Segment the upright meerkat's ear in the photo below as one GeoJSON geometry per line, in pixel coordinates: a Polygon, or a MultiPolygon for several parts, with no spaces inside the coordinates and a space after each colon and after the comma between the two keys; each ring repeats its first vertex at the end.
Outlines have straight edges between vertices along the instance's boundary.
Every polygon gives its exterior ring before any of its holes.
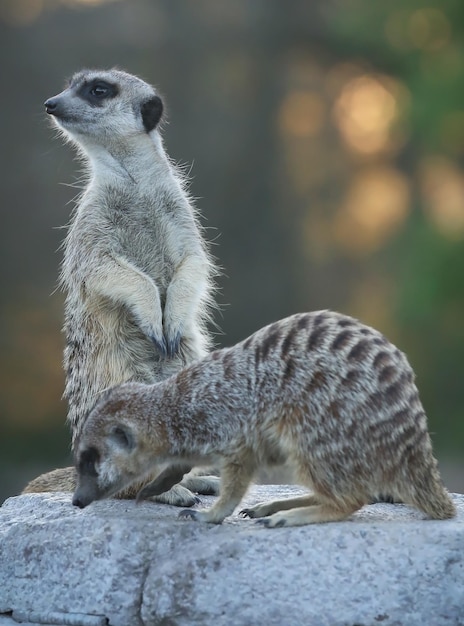
{"type": "Polygon", "coordinates": [[[156,127],[160,120],[163,112],[163,104],[161,98],[158,96],[154,96],[142,104],[141,108],[141,112],[143,124],[147,133],[151,131],[156,127]]]}

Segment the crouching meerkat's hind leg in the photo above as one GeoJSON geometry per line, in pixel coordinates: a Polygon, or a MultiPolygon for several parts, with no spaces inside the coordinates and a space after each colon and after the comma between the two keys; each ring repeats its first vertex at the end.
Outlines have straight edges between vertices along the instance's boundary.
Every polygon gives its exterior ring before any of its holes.
{"type": "Polygon", "coordinates": [[[239,512],[241,516],[255,519],[269,516],[279,511],[288,510],[295,508],[311,506],[321,504],[320,498],[315,494],[308,494],[308,495],[280,500],[276,500],[265,503],[262,503],[249,508],[244,509],[239,512]]]}
{"type": "Polygon", "coordinates": [[[338,521],[344,519],[354,512],[359,509],[361,505],[353,503],[349,505],[343,506],[327,500],[315,494],[311,494],[306,496],[273,501],[255,506],[241,511],[240,515],[244,517],[257,518],[257,522],[268,527],[295,526],[321,522],[338,521]]]}
{"type": "Polygon", "coordinates": [[[258,519],[257,522],[268,527],[296,526],[309,524],[344,520],[361,507],[362,505],[353,503],[349,505],[342,506],[337,503],[328,501],[324,503],[308,506],[304,506],[283,511],[279,511],[269,516],[258,519]]]}

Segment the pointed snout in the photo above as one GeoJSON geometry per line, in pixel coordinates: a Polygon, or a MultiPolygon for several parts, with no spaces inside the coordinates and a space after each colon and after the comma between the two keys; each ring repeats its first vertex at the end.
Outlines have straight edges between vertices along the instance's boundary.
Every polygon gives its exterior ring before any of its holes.
{"type": "Polygon", "coordinates": [[[80,491],[82,490],[77,489],[73,496],[72,503],[75,506],[82,509],[89,505],[93,501],[97,498],[91,498],[90,494],[85,494],[80,491]]]}
{"type": "Polygon", "coordinates": [[[44,105],[47,113],[50,114],[54,114],[58,106],[58,102],[57,102],[56,98],[49,98],[49,99],[45,101],[44,105]]]}
{"type": "Polygon", "coordinates": [[[101,492],[94,477],[82,476],[78,479],[78,484],[72,499],[72,504],[81,509],[86,507],[94,501],[102,499],[105,495],[105,494],[101,492]]]}
{"type": "Polygon", "coordinates": [[[61,93],[60,95],[52,97],[48,99],[44,102],[45,109],[48,115],[52,115],[56,117],[63,117],[65,114],[65,109],[64,98],[60,97],[61,93]]]}
{"type": "Polygon", "coordinates": [[[85,508],[89,503],[90,505],[90,501],[86,501],[81,495],[75,494],[74,495],[71,503],[81,509],[85,508]]]}

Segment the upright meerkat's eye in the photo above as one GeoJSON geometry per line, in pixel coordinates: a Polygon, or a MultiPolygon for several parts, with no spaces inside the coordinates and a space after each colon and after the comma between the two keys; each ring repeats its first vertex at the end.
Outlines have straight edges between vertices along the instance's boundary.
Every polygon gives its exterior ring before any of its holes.
{"type": "Polygon", "coordinates": [[[81,98],[86,101],[92,106],[104,106],[104,101],[115,97],[119,91],[116,85],[107,82],[102,80],[95,80],[88,83],[86,82],[79,87],[76,94],[81,98]]]}
{"type": "Polygon", "coordinates": [[[90,90],[90,94],[95,97],[100,98],[102,98],[108,95],[109,91],[109,87],[103,84],[95,84],[90,90]]]}

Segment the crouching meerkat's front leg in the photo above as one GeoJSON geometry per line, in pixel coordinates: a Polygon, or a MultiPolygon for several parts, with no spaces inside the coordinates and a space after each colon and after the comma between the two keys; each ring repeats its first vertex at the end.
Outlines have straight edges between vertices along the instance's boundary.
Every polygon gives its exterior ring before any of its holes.
{"type": "Polygon", "coordinates": [[[251,456],[246,455],[243,460],[234,459],[225,463],[221,469],[220,495],[216,503],[209,509],[201,511],[188,509],[182,510],[179,514],[179,518],[184,519],[190,519],[203,522],[219,524],[228,516],[231,515],[243,497],[248,487],[255,469],[255,465],[251,456]]]}

